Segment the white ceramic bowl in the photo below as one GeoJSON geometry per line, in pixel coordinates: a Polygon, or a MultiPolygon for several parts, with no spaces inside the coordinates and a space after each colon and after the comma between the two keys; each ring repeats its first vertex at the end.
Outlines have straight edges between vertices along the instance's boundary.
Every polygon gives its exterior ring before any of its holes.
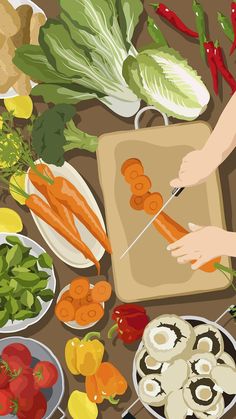
{"type": "MultiPolygon", "coordinates": [[[[32,212],[31,213],[37,227],[42,236],[52,250],[57,256],[57,257],[70,266],[72,266],[80,269],[84,269],[93,266],[93,262],[85,258],[83,254],[74,247],[65,239],[32,212]]],[[[58,167],[54,165],[48,165],[55,177],[60,176],[64,177],[70,181],[79,191],[84,197],[97,216],[104,230],[105,230],[105,226],[103,218],[97,203],[92,193],[82,176],[68,163],[66,161],[62,167],[58,167]]],[[[88,246],[98,261],[101,259],[105,251],[101,245],[87,229],[83,224],[76,219],[75,222],[83,242],[88,246]]],[[[45,198],[34,187],[29,180],[28,176],[26,176],[25,191],[30,194],[35,193],[45,200],[45,198]]],[[[41,163],[43,162],[38,160],[34,163],[41,163]]]]}
{"type": "MultiPolygon", "coordinates": [[[[33,2],[30,0],[8,0],[15,9],[20,6],[25,4],[31,6],[33,10],[33,13],[42,13],[46,16],[43,10],[33,2]]],[[[7,92],[3,93],[0,92],[0,99],[11,98],[18,96],[18,95],[12,86],[7,92]]],[[[31,83],[32,89],[37,84],[31,81],[31,83]]]]}
{"type": "MultiPolygon", "coordinates": [[[[81,330],[85,330],[90,328],[96,325],[100,320],[97,321],[86,326],[81,326],[75,321],[68,322],[64,322],[67,326],[73,329],[81,330]]],[[[58,297],[57,301],[58,303],[64,293],[69,290],[70,285],[66,285],[61,291],[58,297]]],[[[105,308],[105,303],[100,303],[101,307],[102,306],[104,310],[105,308]]],[[[94,285],[90,283],[90,289],[93,289],[94,287],[94,285]]]]}
{"type": "MultiPolygon", "coordinates": [[[[42,307],[42,309],[38,316],[36,317],[18,321],[16,319],[13,323],[9,320],[6,325],[0,328],[0,332],[5,334],[10,333],[16,333],[26,329],[30,326],[37,323],[42,319],[49,309],[51,305],[53,300],[46,302],[40,300],[42,307]]],[[[0,233],[0,244],[6,243],[5,236],[17,236],[21,240],[24,245],[32,248],[29,255],[37,256],[37,258],[40,254],[46,252],[41,246],[31,239],[20,234],[8,233],[0,233]]],[[[56,280],[54,270],[52,266],[52,269],[41,268],[41,270],[47,272],[50,276],[48,279],[48,285],[47,289],[51,289],[55,294],[56,286],[56,280]]]]}

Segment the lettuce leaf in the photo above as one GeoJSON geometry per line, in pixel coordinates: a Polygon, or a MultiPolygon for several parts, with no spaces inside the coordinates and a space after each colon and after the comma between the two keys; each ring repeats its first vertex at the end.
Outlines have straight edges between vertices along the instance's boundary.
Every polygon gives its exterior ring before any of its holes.
{"type": "Polygon", "coordinates": [[[132,48],[132,40],[134,33],[136,27],[139,21],[140,16],[143,11],[143,3],[139,0],[121,0],[117,2],[117,5],[120,25],[123,36],[124,41],[128,47],[127,50],[128,52],[131,46],[132,48]]]}
{"type": "Polygon", "coordinates": [[[209,92],[196,71],[192,69],[179,53],[172,49],[167,47],[163,47],[156,50],[155,49],[143,50],[136,58],[132,57],[128,57],[123,66],[123,74],[127,83],[139,98],[144,100],[148,104],[157,107],[160,111],[165,113],[169,116],[184,120],[195,120],[206,108],[210,98],[209,92]]]}
{"type": "Polygon", "coordinates": [[[53,84],[47,83],[49,84],[43,83],[45,84],[40,84],[34,87],[31,92],[32,96],[42,96],[46,104],[51,102],[55,104],[76,104],[81,101],[88,100],[95,98],[99,98],[103,96],[99,93],[91,92],[87,89],[77,85],[70,84],[53,84]]]}

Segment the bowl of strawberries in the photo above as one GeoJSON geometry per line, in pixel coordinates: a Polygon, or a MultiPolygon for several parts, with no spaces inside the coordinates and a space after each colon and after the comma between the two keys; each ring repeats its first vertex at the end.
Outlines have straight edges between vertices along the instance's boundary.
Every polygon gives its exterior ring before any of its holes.
{"type": "Polygon", "coordinates": [[[57,408],[62,412],[59,406],[64,393],[64,378],[62,369],[58,360],[48,347],[33,339],[18,337],[8,337],[0,340],[0,416],[6,419],[14,417],[21,419],[34,419],[32,418],[43,419],[50,418],[57,408]]]}

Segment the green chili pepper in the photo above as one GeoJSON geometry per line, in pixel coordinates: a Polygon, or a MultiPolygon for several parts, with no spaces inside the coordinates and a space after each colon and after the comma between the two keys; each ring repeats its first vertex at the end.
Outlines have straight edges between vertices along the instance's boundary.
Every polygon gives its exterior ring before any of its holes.
{"type": "Polygon", "coordinates": [[[218,12],[218,21],[220,24],[225,34],[229,39],[232,43],[234,40],[234,33],[232,25],[229,18],[222,14],[223,13],[218,12]]]}
{"type": "Polygon", "coordinates": [[[168,46],[168,44],[163,34],[152,18],[148,17],[147,24],[148,33],[157,45],[157,47],[168,46]]]}
{"type": "Polygon", "coordinates": [[[201,56],[204,61],[205,61],[206,58],[205,53],[204,43],[206,40],[206,30],[205,17],[204,10],[201,4],[199,3],[195,0],[193,0],[193,4],[192,8],[194,13],[195,13],[196,19],[196,23],[197,31],[199,35],[200,49],[201,56]]]}

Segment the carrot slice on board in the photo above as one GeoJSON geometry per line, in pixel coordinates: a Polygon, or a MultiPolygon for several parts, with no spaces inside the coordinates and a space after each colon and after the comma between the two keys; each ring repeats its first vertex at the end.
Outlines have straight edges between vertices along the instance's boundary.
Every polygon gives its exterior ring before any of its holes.
{"type": "Polygon", "coordinates": [[[110,284],[106,281],[99,281],[99,282],[95,284],[94,288],[92,290],[92,298],[94,302],[105,302],[109,300],[111,296],[112,292],[112,288],[110,284]]]}
{"type": "Polygon", "coordinates": [[[72,303],[66,300],[62,300],[58,302],[55,309],[55,313],[57,317],[60,321],[65,322],[73,321],[75,317],[75,310],[72,303]]]}
{"type": "Polygon", "coordinates": [[[153,215],[155,214],[162,208],[163,204],[163,199],[161,194],[157,192],[156,193],[152,193],[145,199],[144,204],[144,211],[148,214],[153,215]]]}
{"type": "Polygon", "coordinates": [[[130,205],[134,210],[138,210],[139,211],[144,209],[144,202],[146,198],[150,195],[150,192],[147,192],[145,195],[141,196],[132,195],[130,201],[130,205]]]}
{"type": "Polygon", "coordinates": [[[126,182],[131,184],[135,178],[136,179],[139,175],[140,176],[144,175],[144,171],[143,167],[139,164],[138,163],[134,163],[127,168],[125,172],[125,178],[126,182]]]}
{"type": "Polygon", "coordinates": [[[135,178],[131,184],[131,190],[134,195],[138,196],[142,196],[146,194],[148,192],[152,185],[150,180],[147,176],[143,175],[135,178]]]}
{"type": "Polygon", "coordinates": [[[122,174],[125,175],[126,169],[134,164],[138,164],[139,166],[143,167],[141,161],[139,159],[133,158],[131,158],[127,160],[122,164],[121,171],[122,174]]]}
{"type": "Polygon", "coordinates": [[[71,282],[69,292],[70,290],[70,295],[75,299],[80,299],[85,298],[89,291],[90,287],[90,283],[87,277],[79,277],[77,278],[76,278],[71,282]]]}
{"type": "Polygon", "coordinates": [[[98,303],[90,303],[92,304],[85,305],[81,307],[76,311],[75,316],[75,320],[79,325],[84,326],[98,321],[102,318],[104,314],[104,310],[102,306],[98,303]]]}

